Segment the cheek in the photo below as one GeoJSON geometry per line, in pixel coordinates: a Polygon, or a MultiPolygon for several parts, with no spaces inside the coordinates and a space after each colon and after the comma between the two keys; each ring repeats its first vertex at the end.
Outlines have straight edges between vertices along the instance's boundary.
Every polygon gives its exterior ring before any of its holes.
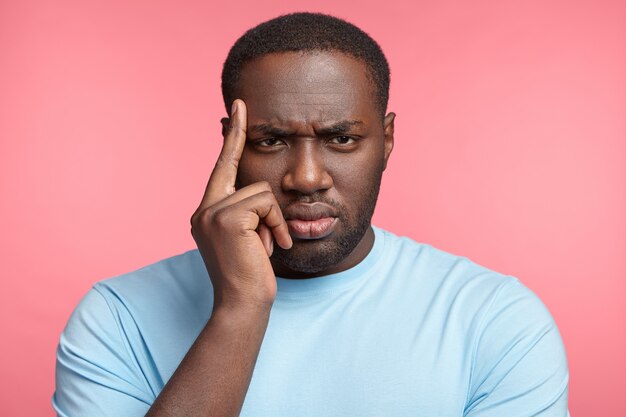
{"type": "Polygon", "coordinates": [[[332,176],[336,187],[340,188],[361,189],[368,188],[368,185],[381,173],[384,162],[384,153],[382,147],[374,146],[363,149],[355,153],[343,155],[339,154],[329,160],[328,169],[332,176]]]}
{"type": "Polygon", "coordinates": [[[239,163],[237,179],[237,188],[241,188],[248,185],[261,181],[267,181],[275,191],[277,186],[280,182],[283,162],[277,158],[271,158],[266,155],[259,155],[249,151],[245,148],[239,163]]]}

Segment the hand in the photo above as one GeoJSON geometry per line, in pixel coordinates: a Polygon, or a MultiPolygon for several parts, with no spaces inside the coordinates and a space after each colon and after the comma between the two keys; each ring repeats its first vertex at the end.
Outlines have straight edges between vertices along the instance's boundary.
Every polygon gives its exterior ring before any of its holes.
{"type": "Polygon", "coordinates": [[[289,249],[292,244],[287,225],[271,188],[267,182],[258,182],[235,191],[235,184],[238,167],[246,140],[247,113],[245,103],[238,99],[233,102],[229,129],[225,135],[222,149],[207,185],[201,204],[191,217],[191,232],[206,266],[214,288],[215,306],[236,307],[248,307],[271,306],[276,294],[276,280],[269,258],[273,250],[274,239],[283,249],[289,249]]]}

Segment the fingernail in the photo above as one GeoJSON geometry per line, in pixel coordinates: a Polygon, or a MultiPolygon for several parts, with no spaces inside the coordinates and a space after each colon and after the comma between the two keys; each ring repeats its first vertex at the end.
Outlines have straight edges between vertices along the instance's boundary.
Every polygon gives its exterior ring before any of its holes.
{"type": "Polygon", "coordinates": [[[271,257],[273,253],[274,247],[274,242],[272,238],[270,241],[270,246],[269,255],[267,256],[271,257]]]}
{"type": "Polygon", "coordinates": [[[236,101],[233,101],[231,108],[231,119],[236,114],[238,107],[236,101]]]}

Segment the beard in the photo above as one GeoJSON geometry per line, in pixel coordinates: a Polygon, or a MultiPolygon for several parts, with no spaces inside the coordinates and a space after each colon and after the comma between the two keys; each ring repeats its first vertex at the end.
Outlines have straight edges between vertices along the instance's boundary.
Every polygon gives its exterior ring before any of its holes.
{"type": "Polygon", "coordinates": [[[361,241],[370,226],[380,188],[383,170],[381,166],[374,174],[372,180],[368,182],[369,186],[364,189],[358,190],[357,195],[358,204],[354,205],[354,211],[350,211],[347,207],[332,199],[326,198],[322,192],[304,196],[289,202],[287,205],[299,202],[304,203],[323,202],[335,208],[340,228],[326,238],[309,240],[301,239],[294,239],[292,248],[286,250],[277,245],[274,246],[274,251],[271,257],[272,263],[292,271],[310,274],[318,273],[333,267],[348,257],[361,241]]]}

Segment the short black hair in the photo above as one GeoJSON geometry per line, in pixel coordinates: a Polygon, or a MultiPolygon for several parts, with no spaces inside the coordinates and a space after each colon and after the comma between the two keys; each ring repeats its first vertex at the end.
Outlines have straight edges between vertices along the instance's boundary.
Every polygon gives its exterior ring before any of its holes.
{"type": "Polygon", "coordinates": [[[229,52],[222,71],[222,93],[225,105],[228,112],[232,103],[241,72],[246,63],[271,53],[319,51],[335,51],[344,53],[361,61],[365,64],[374,87],[376,104],[383,116],[386,111],[389,93],[390,73],[388,63],[379,45],[366,33],[351,23],[336,17],[318,13],[299,12],[280,16],[260,24],[249,30],[236,41],[229,52]]]}

